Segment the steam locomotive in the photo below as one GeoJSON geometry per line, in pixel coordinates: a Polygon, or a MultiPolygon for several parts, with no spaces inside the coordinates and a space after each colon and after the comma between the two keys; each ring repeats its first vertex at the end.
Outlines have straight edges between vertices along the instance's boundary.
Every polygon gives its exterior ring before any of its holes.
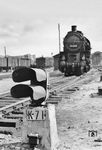
{"type": "Polygon", "coordinates": [[[63,52],[60,52],[59,61],[59,70],[64,73],[65,77],[66,76],[74,75],[79,76],[85,72],[88,72],[90,69],[90,62],[91,46],[90,41],[84,36],[82,32],[77,30],[77,26],[73,25],[71,28],[71,31],[68,32],[63,41],[64,49],[63,47],[63,52]]]}

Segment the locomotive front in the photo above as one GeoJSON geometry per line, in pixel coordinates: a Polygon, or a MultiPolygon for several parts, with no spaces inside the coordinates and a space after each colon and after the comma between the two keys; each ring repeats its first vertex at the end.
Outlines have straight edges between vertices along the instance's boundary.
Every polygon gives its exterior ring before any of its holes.
{"type": "Polygon", "coordinates": [[[85,37],[84,37],[82,32],[81,31],[77,31],[76,26],[72,26],[72,31],[68,32],[64,39],[63,43],[64,47],[64,51],[60,53],[60,60],[59,64],[60,63],[59,67],[61,71],[65,73],[65,75],[69,75],[73,74],[78,75],[83,74],[81,73],[85,72],[86,66],[86,53],[87,55],[86,50],[87,52],[86,48],[88,44],[86,43],[88,43],[85,37]]]}
{"type": "Polygon", "coordinates": [[[82,36],[82,32],[78,31],[76,31],[76,26],[72,26],[72,31],[68,32],[68,33],[65,37],[63,42],[64,46],[64,51],[67,52],[72,53],[76,53],[80,51],[82,47],[83,41],[82,43],[83,37],[82,36]]]}

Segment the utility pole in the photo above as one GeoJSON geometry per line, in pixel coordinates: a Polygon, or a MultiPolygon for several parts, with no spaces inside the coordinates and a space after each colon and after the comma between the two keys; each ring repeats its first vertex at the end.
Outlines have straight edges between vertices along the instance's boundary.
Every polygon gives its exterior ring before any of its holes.
{"type": "Polygon", "coordinates": [[[59,54],[61,52],[61,48],[60,35],[60,24],[58,24],[58,32],[59,44],[59,54]]]}
{"type": "Polygon", "coordinates": [[[6,46],[4,46],[4,50],[6,62],[6,73],[8,70],[8,58],[6,52],[6,46]]]}
{"type": "Polygon", "coordinates": [[[6,57],[6,46],[4,46],[4,47],[5,59],[6,57]]]}

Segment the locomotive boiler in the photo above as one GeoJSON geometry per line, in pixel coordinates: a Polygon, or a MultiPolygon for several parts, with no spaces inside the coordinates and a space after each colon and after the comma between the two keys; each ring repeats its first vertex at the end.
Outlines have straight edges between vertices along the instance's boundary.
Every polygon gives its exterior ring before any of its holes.
{"type": "Polygon", "coordinates": [[[84,73],[84,72],[88,72],[90,69],[90,62],[91,46],[90,41],[84,36],[82,32],[77,30],[77,26],[72,26],[72,27],[71,31],[68,32],[63,41],[63,52],[60,52],[59,63],[59,70],[65,74],[65,76],[76,75],[78,76],[84,73]]]}

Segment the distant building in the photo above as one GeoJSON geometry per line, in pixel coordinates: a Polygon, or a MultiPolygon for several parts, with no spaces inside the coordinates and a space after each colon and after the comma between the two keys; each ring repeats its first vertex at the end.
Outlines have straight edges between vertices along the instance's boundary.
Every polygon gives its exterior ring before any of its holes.
{"type": "Polygon", "coordinates": [[[92,65],[94,66],[98,66],[102,65],[102,52],[98,51],[92,54],[92,65]]]}
{"type": "Polygon", "coordinates": [[[46,68],[53,67],[53,57],[38,57],[40,58],[36,58],[36,64],[37,68],[46,68]]]}
{"type": "Polygon", "coordinates": [[[57,54],[53,56],[54,60],[54,70],[58,70],[59,66],[59,60],[60,54],[57,54]]]}

